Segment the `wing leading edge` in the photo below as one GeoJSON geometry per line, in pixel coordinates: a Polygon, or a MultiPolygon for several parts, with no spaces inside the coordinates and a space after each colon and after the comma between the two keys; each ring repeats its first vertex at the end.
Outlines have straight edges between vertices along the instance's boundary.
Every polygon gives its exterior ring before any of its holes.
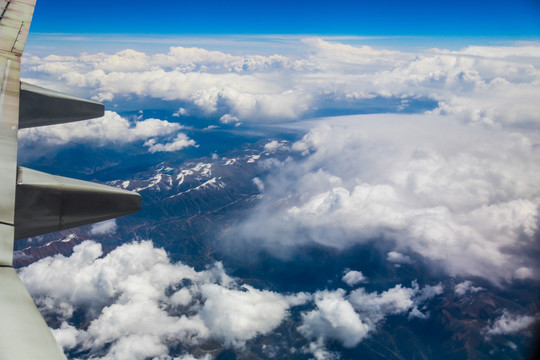
{"type": "Polygon", "coordinates": [[[103,105],[20,82],[20,62],[35,7],[35,0],[0,0],[0,359],[21,360],[35,359],[52,360],[66,360],[62,349],[58,346],[50,330],[12,266],[14,239],[38,235],[126,215],[138,211],[141,205],[140,196],[136,193],[89,182],[56,176],[17,166],[18,129],[23,128],[63,123],[103,116],[104,110],[103,105]]]}

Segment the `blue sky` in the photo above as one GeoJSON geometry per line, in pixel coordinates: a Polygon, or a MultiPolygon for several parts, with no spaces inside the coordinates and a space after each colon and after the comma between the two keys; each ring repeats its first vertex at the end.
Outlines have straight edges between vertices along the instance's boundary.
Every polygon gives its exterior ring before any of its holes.
{"type": "Polygon", "coordinates": [[[222,1],[218,0],[204,1],[186,1],[164,0],[151,3],[139,0],[104,1],[38,0],[32,29],[32,33],[72,33],[87,34],[91,33],[142,34],[284,34],[359,35],[470,36],[537,37],[540,33],[540,3],[536,0],[496,1],[424,1],[405,2],[396,0],[368,1],[337,0],[333,1],[222,1]]]}

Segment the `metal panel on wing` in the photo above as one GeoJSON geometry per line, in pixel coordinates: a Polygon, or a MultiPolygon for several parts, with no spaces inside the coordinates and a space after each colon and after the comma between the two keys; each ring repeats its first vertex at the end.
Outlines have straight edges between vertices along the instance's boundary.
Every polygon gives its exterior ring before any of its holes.
{"type": "Polygon", "coordinates": [[[104,115],[104,105],[102,104],[64,94],[27,83],[21,82],[20,93],[19,122],[19,129],[64,123],[95,118],[100,117],[104,115]]]}
{"type": "Polygon", "coordinates": [[[15,239],[23,238],[58,231],[109,219],[137,212],[141,205],[141,199],[139,194],[129,191],[90,182],[57,176],[25,168],[18,167],[15,215],[15,239]]]}

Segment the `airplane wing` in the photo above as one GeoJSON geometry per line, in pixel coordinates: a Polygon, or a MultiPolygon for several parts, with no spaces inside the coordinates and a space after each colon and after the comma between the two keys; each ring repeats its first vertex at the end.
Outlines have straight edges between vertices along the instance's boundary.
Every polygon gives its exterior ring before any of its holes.
{"type": "Polygon", "coordinates": [[[76,121],[103,116],[104,110],[103,105],[20,82],[20,68],[21,58],[35,7],[35,0],[0,0],[0,359],[19,360],[37,359],[50,360],[66,360],[62,349],[58,346],[50,330],[12,266],[14,239],[29,237],[113,218],[139,211],[141,202],[140,196],[132,192],[93,183],[51,175],[17,166],[18,129],[76,121]]]}

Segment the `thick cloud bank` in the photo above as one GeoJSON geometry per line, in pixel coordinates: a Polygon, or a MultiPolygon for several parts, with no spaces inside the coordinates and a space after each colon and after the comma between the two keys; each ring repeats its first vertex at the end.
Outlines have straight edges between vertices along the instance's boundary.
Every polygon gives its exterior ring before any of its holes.
{"type": "Polygon", "coordinates": [[[313,242],[342,249],[352,245],[376,240],[389,242],[394,249],[387,254],[387,261],[404,265],[411,264],[411,255],[419,255],[439,266],[450,275],[479,276],[496,282],[538,278],[537,262],[531,251],[536,249],[538,234],[538,208],[540,204],[540,187],[534,179],[540,178],[540,139],[537,132],[510,132],[503,129],[463,123],[454,117],[435,115],[366,115],[327,119],[305,125],[312,129],[292,147],[301,157],[296,160],[288,159],[277,164],[264,184],[264,197],[251,217],[239,226],[236,233],[248,242],[265,245],[272,249],[307,244],[313,242]]]}
{"type": "Polygon", "coordinates": [[[337,340],[346,347],[354,347],[368,335],[376,331],[376,327],[387,315],[404,314],[413,317],[428,317],[417,309],[442,292],[442,285],[419,287],[414,281],[410,288],[399,285],[381,293],[369,292],[359,286],[348,291],[342,289],[318,291],[314,294],[301,293],[283,294],[242,285],[225,273],[220,262],[201,272],[180,263],[171,264],[164,250],[156,248],[148,241],[122,245],[104,256],[100,245],[92,241],[86,241],[74,248],[74,253],[69,257],[58,255],[43,259],[21,270],[20,276],[44,314],[56,318],[57,325],[52,331],[60,345],[66,350],[90,354],[92,358],[109,359],[168,359],[179,354],[170,353],[174,349],[187,356],[190,350],[210,340],[218,342],[226,347],[242,348],[250,339],[270,334],[289,316],[293,307],[300,305],[313,309],[302,311],[297,331],[312,343],[302,351],[314,354],[325,353],[324,341],[337,340]],[[74,322],[85,324],[83,328],[75,328],[74,322]]]}
{"type": "Polygon", "coordinates": [[[282,120],[294,120],[322,109],[359,109],[360,104],[388,99],[397,99],[397,109],[414,111],[414,99],[430,99],[437,104],[435,112],[445,114],[456,114],[468,121],[490,124],[521,125],[537,124],[540,105],[537,101],[540,73],[537,68],[540,61],[540,46],[536,44],[494,47],[470,46],[458,51],[439,49],[429,49],[419,52],[378,49],[367,46],[354,46],[318,38],[306,38],[298,41],[298,50],[294,56],[286,53],[269,56],[253,55],[236,55],[198,48],[172,47],[167,54],[149,54],[127,49],[114,54],[83,54],[79,57],[52,55],[43,58],[27,55],[23,61],[28,81],[47,86],[51,84],[66,91],[75,88],[99,101],[111,101],[120,96],[142,96],[182,102],[182,113],[213,115],[224,122],[252,121],[273,119],[282,120]]]}

